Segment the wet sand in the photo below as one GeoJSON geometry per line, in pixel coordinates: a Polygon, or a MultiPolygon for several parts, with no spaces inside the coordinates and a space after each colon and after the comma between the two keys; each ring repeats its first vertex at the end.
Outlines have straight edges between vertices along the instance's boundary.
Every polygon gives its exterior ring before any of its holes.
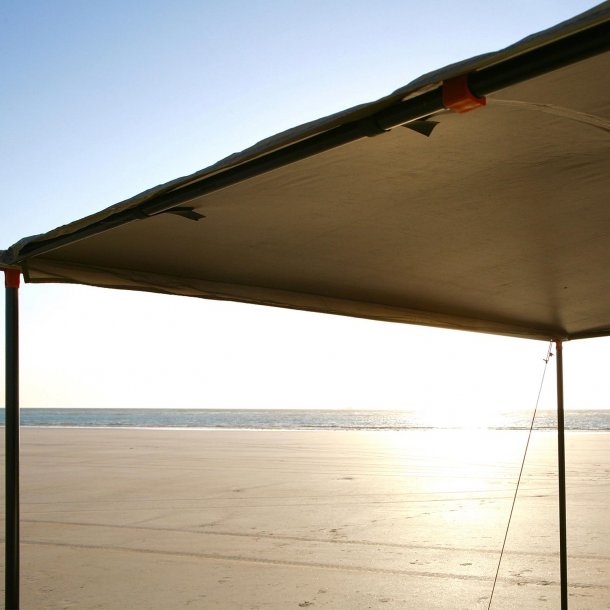
{"type": "MultiPolygon", "coordinates": [[[[482,609],[487,607],[527,433],[518,431],[465,432],[243,431],[24,428],[22,438],[22,599],[24,608],[157,608],[278,609],[319,608],[482,609]]],[[[535,431],[491,608],[547,609],[559,607],[558,533],[555,436],[549,432],[535,431]]],[[[567,463],[570,609],[610,608],[610,433],[567,433],[567,463]]]]}

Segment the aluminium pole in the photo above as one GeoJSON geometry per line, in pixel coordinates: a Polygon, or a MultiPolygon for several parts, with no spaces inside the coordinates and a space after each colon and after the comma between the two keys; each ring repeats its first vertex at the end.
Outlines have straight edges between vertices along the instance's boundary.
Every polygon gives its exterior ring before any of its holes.
{"type": "Polygon", "coordinates": [[[558,472],[559,494],[559,518],[560,540],[560,578],[561,600],[561,610],[568,610],[567,564],[567,539],[566,516],[566,494],[565,471],[565,446],[564,421],[563,365],[562,340],[555,340],[556,345],[557,361],[556,367],[557,373],[557,420],[558,442],[558,472]]]}
{"type": "Polygon", "coordinates": [[[6,378],[5,431],[6,440],[5,451],[6,521],[5,544],[5,610],[17,610],[19,606],[19,439],[19,361],[18,292],[20,280],[20,271],[12,269],[4,269],[6,293],[6,378]]]}

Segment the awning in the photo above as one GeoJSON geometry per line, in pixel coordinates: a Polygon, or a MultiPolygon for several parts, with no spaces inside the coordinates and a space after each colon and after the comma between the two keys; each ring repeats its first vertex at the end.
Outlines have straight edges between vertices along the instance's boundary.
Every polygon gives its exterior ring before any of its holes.
{"type": "Polygon", "coordinates": [[[0,254],[0,266],[21,268],[28,282],[65,282],[229,300],[392,321],[543,339],[570,339],[610,334],[610,85],[610,3],[605,3],[581,16],[530,37],[506,49],[455,64],[426,75],[386,97],[276,135],[195,174],[161,185],[98,213],[44,234],[24,239],[0,254]],[[460,102],[473,106],[470,112],[456,112],[460,102]]]}

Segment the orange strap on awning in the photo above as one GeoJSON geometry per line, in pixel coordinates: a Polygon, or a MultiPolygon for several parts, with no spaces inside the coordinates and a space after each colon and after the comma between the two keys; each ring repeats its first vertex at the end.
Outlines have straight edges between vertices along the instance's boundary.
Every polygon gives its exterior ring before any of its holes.
{"type": "Polygon", "coordinates": [[[444,81],[443,82],[443,105],[448,109],[461,113],[467,112],[486,104],[486,97],[478,97],[473,94],[470,89],[467,81],[468,75],[461,75],[444,81]]]}

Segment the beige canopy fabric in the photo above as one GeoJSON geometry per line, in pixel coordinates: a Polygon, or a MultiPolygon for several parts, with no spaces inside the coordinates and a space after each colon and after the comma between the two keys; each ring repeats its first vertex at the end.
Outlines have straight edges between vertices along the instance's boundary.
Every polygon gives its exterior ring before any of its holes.
{"type": "Polygon", "coordinates": [[[596,35],[610,24],[610,2],[501,51],[459,63],[424,76],[384,98],[279,134],[198,173],[155,188],[91,216],[45,234],[22,240],[1,254],[2,265],[21,267],[28,282],[67,282],[229,300],[392,321],[542,339],[569,339],[610,334],[610,52],[605,49],[493,90],[485,105],[463,114],[440,108],[427,112],[423,101],[443,91],[443,83],[461,74],[481,76],[493,70],[502,77],[517,62],[534,66],[534,54],[596,35]],[[333,134],[350,130],[357,123],[367,136],[333,144],[333,134]],[[396,109],[420,105],[425,109],[403,122],[393,118],[396,109]],[[292,146],[302,150],[325,138],[332,143],[291,160],[292,146]]]}

